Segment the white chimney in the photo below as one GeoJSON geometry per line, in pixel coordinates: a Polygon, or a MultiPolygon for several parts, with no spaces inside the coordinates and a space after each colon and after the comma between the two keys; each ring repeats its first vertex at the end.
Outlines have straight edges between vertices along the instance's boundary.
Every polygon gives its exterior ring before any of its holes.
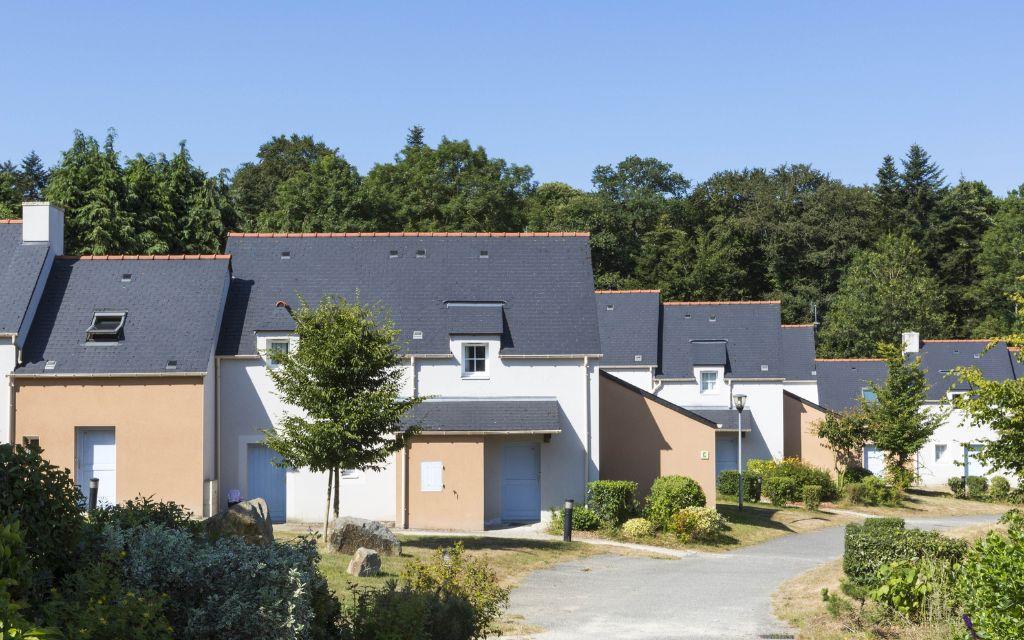
{"type": "Polygon", "coordinates": [[[904,355],[914,353],[918,353],[920,349],[920,333],[912,331],[902,332],[902,342],[904,355]]]}
{"type": "Polygon", "coordinates": [[[52,248],[55,255],[62,255],[64,250],[64,211],[48,202],[24,202],[22,206],[22,219],[23,242],[31,242],[48,243],[52,248]]]}

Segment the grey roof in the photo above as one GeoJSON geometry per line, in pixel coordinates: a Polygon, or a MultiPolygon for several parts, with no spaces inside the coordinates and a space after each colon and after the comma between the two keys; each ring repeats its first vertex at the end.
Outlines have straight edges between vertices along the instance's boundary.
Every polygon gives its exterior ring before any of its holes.
{"type": "Polygon", "coordinates": [[[629,292],[597,292],[596,299],[602,351],[601,366],[618,365],[657,365],[660,307],[660,294],[656,291],[633,291],[629,292]],[[640,362],[635,359],[639,354],[640,362]]]}
{"type": "Polygon", "coordinates": [[[490,304],[488,305],[449,305],[446,311],[448,322],[448,333],[456,335],[501,335],[504,331],[504,321],[503,304],[490,304]]]}
{"type": "Polygon", "coordinates": [[[0,223],[0,333],[17,333],[23,330],[22,324],[37,285],[42,285],[39,281],[49,248],[46,243],[22,243],[22,223],[6,222],[0,223]]]}
{"type": "Polygon", "coordinates": [[[506,234],[340,234],[302,235],[236,234],[229,237],[226,250],[231,253],[234,276],[218,348],[221,355],[255,355],[255,331],[293,331],[291,318],[274,310],[278,299],[296,306],[300,297],[313,304],[328,295],[369,303],[380,303],[390,312],[405,352],[417,354],[449,354],[449,326],[445,302],[503,302],[504,320],[501,353],[505,355],[576,355],[600,353],[588,236],[577,234],[524,235],[506,234]],[[411,340],[414,331],[422,331],[422,339],[411,340]]]}
{"type": "Polygon", "coordinates": [[[214,259],[55,259],[24,349],[24,363],[16,373],[55,374],[166,373],[169,359],[177,362],[176,372],[207,372],[214,348],[229,275],[229,261],[225,256],[214,259]],[[96,311],[122,311],[126,313],[122,341],[106,344],[86,344],[85,335],[96,311]],[[43,370],[47,360],[57,361],[53,371],[43,370]],[[132,281],[122,283],[122,275],[129,273],[132,281]]]}
{"type": "Polygon", "coordinates": [[[694,365],[701,365],[724,366],[728,363],[727,344],[724,340],[718,341],[691,341],[690,347],[691,359],[694,365]]]}
{"type": "Polygon", "coordinates": [[[876,359],[846,359],[842,360],[818,360],[816,364],[818,373],[819,405],[834,411],[842,411],[858,407],[862,391],[871,382],[878,384],[884,383],[887,375],[887,367],[884,361],[876,359]]]}
{"type": "Polygon", "coordinates": [[[561,431],[559,404],[555,398],[477,399],[429,399],[415,406],[407,413],[403,422],[407,425],[419,425],[423,431],[468,431],[521,432],[539,431],[552,433],[561,431]]]}
{"type": "Polygon", "coordinates": [[[781,364],[781,315],[779,302],[749,303],[710,302],[706,303],[664,304],[662,313],[661,376],[672,378],[693,378],[694,356],[694,340],[723,340],[727,342],[728,362],[725,371],[727,377],[740,378],[782,378],[784,373],[781,364]]]}
{"type": "MultiPolygon", "coordinates": [[[[688,410],[716,423],[720,428],[728,430],[737,430],[739,423],[739,412],[731,408],[716,408],[692,407],[687,407],[688,410]]],[[[749,409],[744,409],[743,416],[742,427],[744,431],[759,429],[754,417],[749,409]]]]}
{"type": "Polygon", "coordinates": [[[816,380],[815,369],[815,331],[813,325],[783,325],[781,329],[781,357],[783,376],[789,380],[816,380]]]}
{"type": "Polygon", "coordinates": [[[919,353],[922,368],[926,370],[926,375],[929,386],[928,400],[940,400],[946,397],[946,392],[951,389],[966,389],[968,386],[951,373],[957,367],[977,367],[986,379],[996,381],[1015,379],[1013,357],[1004,343],[1000,342],[987,351],[988,341],[980,340],[922,340],[919,353]]]}

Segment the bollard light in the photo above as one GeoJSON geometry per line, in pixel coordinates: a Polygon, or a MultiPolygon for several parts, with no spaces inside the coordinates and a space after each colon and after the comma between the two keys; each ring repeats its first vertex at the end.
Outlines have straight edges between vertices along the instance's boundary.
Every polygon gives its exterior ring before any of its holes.
{"type": "Polygon", "coordinates": [[[570,542],[572,538],[572,517],[574,506],[574,499],[567,499],[564,504],[563,517],[563,542],[570,542]]]}
{"type": "Polygon", "coordinates": [[[91,478],[89,483],[88,509],[91,511],[97,508],[99,478],[91,478]]]}

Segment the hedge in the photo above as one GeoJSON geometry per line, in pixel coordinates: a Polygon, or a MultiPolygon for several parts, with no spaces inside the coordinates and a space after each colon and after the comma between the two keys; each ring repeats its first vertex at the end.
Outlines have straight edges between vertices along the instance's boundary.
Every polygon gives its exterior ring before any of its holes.
{"type": "Polygon", "coordinates": [[[599,480],[588,483],[587,488],[587,506],[593,511],[604,526],[613,527],[618,526],[634,515],[637,511],[636,498],[637,486],[636,482],[621,480],[599,480]]]}
{"type": "Polygon", "coordinates": [[[682,509],[690,506],[703,507],[707,504],[706,496],[698,483],[690,478],[682,476],[663,476],[656,479],[652,485],[651,491],[646,500],[646,517],[656,526],[663,529],[669,525],[672,517],[682,509]]]}
{"type": "Polygon", "coordinates": [[[894,519],[869,519],[864,525],[854,524],[847,525],[845,536],[845,549],[843,559],[843,568],[850,582],[859,587],[876,588],[880,585],[878,581],[878,570],[882,565],[899,561],[915,562],[924,559],[931,559],[955,564],[961,561],[967,550],[967,543],[962,540],[948,538],[935,532],[903,528],[902,520],[894,519]]]}
{"type": "MultiPolygon", "coordinates": [[[[762,480],[759,475],[748,471],[743,475],[744,495],[744,500],[751,502],[756,502],[760,500],[762,489],[762,480]]],[[[738,495],[739,480],[739,473],[735,470],[724,470],[719,474],[718,481],[718,490],[721,494],[729,496],[734,496],[738,495]]]]}

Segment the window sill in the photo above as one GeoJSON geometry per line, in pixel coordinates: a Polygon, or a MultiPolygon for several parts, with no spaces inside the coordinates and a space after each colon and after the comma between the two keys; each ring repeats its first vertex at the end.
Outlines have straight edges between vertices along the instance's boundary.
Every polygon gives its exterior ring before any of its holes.
{"type": "Polygon", "coordinates": [[[475,375],[477,374],[469,375],[463,374],[461,377],[462,380],[489,380],[491,376],[487,375],[475,375]]]}

